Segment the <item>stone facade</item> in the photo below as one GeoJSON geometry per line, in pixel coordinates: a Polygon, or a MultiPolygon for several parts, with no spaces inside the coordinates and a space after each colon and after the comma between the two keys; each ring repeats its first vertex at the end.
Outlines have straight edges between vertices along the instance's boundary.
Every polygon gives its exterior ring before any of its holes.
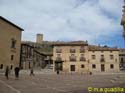
{"type": "Polygon", "coordinates": [[[25,42],[27,41],[23,42],[22,40],[21,47],[21,56],[20,67],[24,69],[29,69],[33,67],[34,68],[42,68],[42,69],[49,65],[50,64],[52,64],[52,54],[49,52],[52,52],[49,45],[42,43],[42,44],[35,42],[27,42],[29,41],[25,42]]]}
{"type": "Polygon", "coordinates": [[[20,54],[21,38],[21,34],[23,30],[23,29],[17,26],[4,18],[0,16],[0,68],[3,69],[5,68],[3,67],[9,66],[11,69],[16,66],[19,66],[20,58],[20,54]]]}
{"type": "Polygon", "coordinates": [[[76,72],[80,73],[93,72],[119,72],[119,50],[116,48],[110,48],[106,46],[104,47],[88,45],[88,44],[84,42],[80,42],[79,44],[73,43],[58,44],[54,44],[53,51],[53,59],[54,67],[54,71],[58,70],[58,69],[63,71],[66,72],[76,72]]]}
{"type": "Polygon", "coordinates": [[[125,49],[120,49],[119,54],[120,66],[121,71],[122,70],[125,70],[125,49]]]}

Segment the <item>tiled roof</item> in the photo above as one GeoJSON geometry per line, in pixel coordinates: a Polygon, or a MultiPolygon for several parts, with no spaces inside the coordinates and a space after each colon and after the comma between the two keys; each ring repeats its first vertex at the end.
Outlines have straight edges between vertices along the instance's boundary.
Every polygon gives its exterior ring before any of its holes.
{"type": "Polygon", "coordinates": [[[119,51],[119,49],[115,47],[102,46],[89,45],[89,50],[92,51],[119,51]]]}
{"type": "Polygon", "coordinates": [[[71,44],[71,46],[84,45],[88,45],[87,41],[73,41],[69,42],[55,42],[51,45],[56,46],[70,46],[71,44]]]}

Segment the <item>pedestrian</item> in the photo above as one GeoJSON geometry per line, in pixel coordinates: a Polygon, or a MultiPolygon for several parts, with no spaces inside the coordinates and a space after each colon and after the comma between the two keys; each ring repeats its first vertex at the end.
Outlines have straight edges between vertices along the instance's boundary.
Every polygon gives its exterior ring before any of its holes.
{"type": "Polygon", "coordinates": [[[33,66],[30,70],[30,76],[34,76],[35,74],[34,73],[33,66]]]}
{"type": "Polygon", "coordinates": [[[59,70],[57,70],[57,75],[59,75],[59,70]]]}
{"type": "Polygon", "coordinates": [[[15,67],[14,71],[15,69],[15,79],[18,79],[19,78],[19,74],[20,68],[19,67],[15,67]]]}
{"type": "Polygon", "coordinates": [[[92,75],[92,72],[90,72],[90,75],[92,75]]]}
{"type": "Polygon", "coordinates": [[[9,77],[9,75],[8,77],[9,73],[9,67],[7,66],[5,70],[5,76],[8,81],[9,77]]]}

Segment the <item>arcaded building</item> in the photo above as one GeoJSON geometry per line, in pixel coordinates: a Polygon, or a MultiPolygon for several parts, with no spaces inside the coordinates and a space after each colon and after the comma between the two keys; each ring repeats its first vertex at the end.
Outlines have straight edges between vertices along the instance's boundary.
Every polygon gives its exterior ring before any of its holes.
{"type": "Polygon", "coordinates": [[[86,42],[82,41],[76,41],[78,42],[73,42],[59,43],[53,44],[53,57],[54,71],[59,70],[63,71],[64,72],[68,72],[75,73],[73,72],[81,73],[98,72],[119,72],[119,50],[116,48],[111,48],[106,46],[100,47],[102,46],[96,46],[90,45],[86,42]]]}
{"type": "Polygon", "coordinates": [[[20,59],[20,55],[21,39],[21,34],[23,30],[23,29],[11,22],[4,18],[0,16],[0,69],[4,69],[7,65],[8,66],[12,69],[16,66],[19,66],[20,59]]]}

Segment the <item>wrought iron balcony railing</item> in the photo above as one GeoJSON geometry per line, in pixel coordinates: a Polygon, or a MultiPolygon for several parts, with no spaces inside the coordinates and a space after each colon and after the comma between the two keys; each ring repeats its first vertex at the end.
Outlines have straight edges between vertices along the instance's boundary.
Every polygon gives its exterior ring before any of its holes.
{"type": "Polygon", "coordinates": [[[86,61],[86,58],[84,57],[80,57],[80,61],[86,61]]]}
{"type": "Polygon", "coordinates": [[[105,58],[101,58],[100,61],[101,62],[105,62],[105,58]]]}

